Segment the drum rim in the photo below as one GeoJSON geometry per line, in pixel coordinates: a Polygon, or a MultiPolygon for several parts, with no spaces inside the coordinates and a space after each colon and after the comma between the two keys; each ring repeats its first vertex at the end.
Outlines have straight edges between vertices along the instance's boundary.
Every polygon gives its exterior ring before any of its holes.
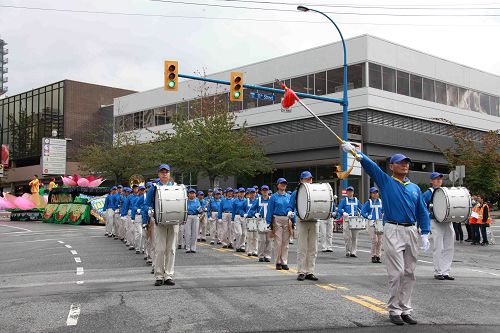
{"type": "MultiPolygon", "coordinates": [[[[299,186],[296,191],[296,198],[297,216],[302,220],[306,220],[309,218],[311,206],[310,201],[307,202],[307,212],[305,216],[301,217],[298,209],[299,197],[299,192],[300,188],[304,185],[307,191],[308,197],[310,197],[310,191],[309,186],[305,186],[307,185],[311,185],[308,183],[300,183],[299,186]]],[[[327,219],[331,217],[332,215],[332,211],[334,203],[334,195],[332,186],[327,182],[319,182],[315,183],[311,183],[314,184],[327,184],[329,189],[330,197],[329,214],[327,218],[327,219]]]]}
{"type": "MultiPolygon", "coordinates": [[[[178,187],[184,190],[184,210],[183,219],[182,221],[178,221],[178,223],[182,224],[183,223],[187,220],[187,198],[188,198],[186,185],[182,184],[178,184],[176,185],[167,185],[157,186],[157,188],[164,187],[171,187],[173,186],[178,187]]],[[[163,211],[162,206],[163,202],[159,200],[160,204],[160,211],[158,212],[157,213],[155,208],[155,218],[157,218],[157,221],[162,221],[161,217],[163,216],[163,211]]],[[[158,196],[158,192],[159,191],[155,190],[155,201],[158,196]]]]}
{"type": "Polygon", "coordinates": [[[434,197],[435,193],[441,190],[445,193],[446,203],[446,214],[444,219],[440,220],[436,219],[436,217],[434,213],[434,208],[432,208],[433,210],[434,219],[438,222],[441,223],[446,222],[447,219],[450,215],[450,204],[449,199],[447,194],[450,189],[460,189],[465,191],[467,195],[468,199],[468,204],[469,202],[467,216],[465,217],[463,221],[456,222],[459,223],[466,222],[470,216],[472,211],[472,199],[469,191],[466,187],[462,186],[458,186],[460,187],[440,187],[434,190],[431,197],[431,201],[430,201],[433,205],[434,207],[434,197]]]}

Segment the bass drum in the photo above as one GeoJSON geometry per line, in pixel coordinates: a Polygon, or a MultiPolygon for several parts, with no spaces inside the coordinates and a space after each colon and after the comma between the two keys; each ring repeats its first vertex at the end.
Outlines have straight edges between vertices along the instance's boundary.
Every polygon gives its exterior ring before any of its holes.
{"type": "Polygon", "coordinates": [[[180,224],[185,222],[187,218],[187,193],[185,185],[163,185],[161,186],[156,186],[155,195],[155,218],[157,223],[161,225],[167,225],[180,224]]]}
{"type": "Polygon", "coordinates": [[[438,222],[442,223],[451,222],[459,223],[466,222],[470,216],[472,208],[471,196],[468,190],[464,187],[449,187],[451,188],[441,187],[434,190],[433,195],[431,200],[434,219],[438,222]]]}
{"type": "Polygon", "coordinates": [[[304,221],[328,220],[331,216],[334,203],[334,193],[329,183],[301,183],[297,191],[297,214],[300,219],[304,221]]]}

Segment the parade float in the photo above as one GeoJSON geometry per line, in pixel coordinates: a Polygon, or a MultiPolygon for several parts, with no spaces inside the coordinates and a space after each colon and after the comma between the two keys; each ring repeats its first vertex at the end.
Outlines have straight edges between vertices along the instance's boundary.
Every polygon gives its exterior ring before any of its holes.
{"type": "Polygon", "coordinates": [[[70,176],[62,177],[63,186],[56,187],[51,190],[47,196],[41,196],[38,194],[23,194],[20,198],[9,194],[4,194],[4,198],[0,198],[0,207],[11,212],[11,221],[26,221],[41,220],[45,223],[68,224],[97,224],[104,223],[104,215],[103,208],[105,199],[109,191],[108,187],[100,187],[104,179],[91,176],[85,177],[75,176],[70,176]]]}

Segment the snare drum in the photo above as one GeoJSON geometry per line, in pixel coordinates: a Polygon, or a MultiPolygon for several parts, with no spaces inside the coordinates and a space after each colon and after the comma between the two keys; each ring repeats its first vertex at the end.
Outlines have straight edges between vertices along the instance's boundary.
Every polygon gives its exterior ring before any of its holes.
{"type": "Polygon", "coordinates": [[[297,191],[297,214],[300,219],[304,221],[328,220],[331,216],[334,202],[334,196],[333,191],[329,183],[301,183],[297,191]]]}
{"type": "Polygon", "coordinates": [[[433,195],[431,200],[434,219],[438,222],[442,223],[447,222],[453,222],[457,223],[466,222],[471,214],[472,206],[470,192],[464,187],[453,187],[449,188],[441,187],[434,190],[433,195]]]}
{"type": "Polygon", "coordinates": [[[247,231],[252,232],[256,232],[257,230],[257,224],[258,219],[256,218],[247,218],[246,224],[247,228],[247,231]]]}
{"type": "Polygon", "coordinates": [[[348,224],[348,228],[352,230],[362,230],[366,229],[366,221],[363,217],[357,216],[349,216],[347,219],[348,224]]]}
{"type": "Polygon", "coordinates": [[[168,225],[181,224],[185,222],[187,218],[187,192],[184,185],[174,185],[170,186],[166,185],[157,186],[156,185],[155,194],[155,220],[160,225],[168,225]]]}
{"type": "Polygon", "coordinates": [[[375,220],[374,223],[375,233],[379,235],[383,234],[383,224],[382,220],[375,220]]]}
{"type": "Polygon", "coordinates": [[[257,228],[259,233],[266,233],[268,231],[267,224],[266,220],[264,219],[258,219],[257,224],[257,228]]]}

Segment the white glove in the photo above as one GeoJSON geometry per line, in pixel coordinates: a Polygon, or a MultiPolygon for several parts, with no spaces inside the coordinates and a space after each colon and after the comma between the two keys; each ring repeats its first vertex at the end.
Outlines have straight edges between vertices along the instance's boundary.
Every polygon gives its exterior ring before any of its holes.
{"type": "Polygon", "coordinates": [[[424,234],[421,236],[422,244],[421,249],[425,252],[427,252],[428,251],[430,247],[430,243],[428,238],[428,234],[424,234]]]}
{"type": "Polygon", "coordinates": [[[141,209],[137,209],[136,213],[139,214],[141,213],[141,209]]]}
{"type": "Polygon", "coordinates": [[[247,216],[249,215],[245,213],[243,216],[245,218],[249,217],[247,216]]]}
{"type": "Polygon", "coordinates": [[[119,209],[114,209],[116,210],[113,212],[118,213],[121,211],[119,209]]]}
{"type": "Polygon", "coordinates": [[[147,224],[142,224],[142,228],[145,229],[147,228],[147,224]]]}
{"type": "Polygon", "coordinates": [[[347,153],[351,152],[351,151],[355,150],[355,148],[350,142],[346,142],[341,145],[343,151],[347,153]]]}
{"type": "Polygon", "coordinates": [[[293,219],[295,215],[295,213],[291,211],[287,214],[287,216],[289,219],[293,219]]]}
{"type": "Polygon", "coordinates": [[[217,219],[218,224],[219,223],[222,223],[222,219],[217,219]]]}
{"type": "Polygon", "coordinates": [[[347,217],[350,215],[346,212],[344,212],[343,215],[343,217],[347,217]]]}
{"type": "Polygon", "coordinates": [[[197,211],[199,212],[197,213],[202,213],[203,211],[203,207],[198,207],[197,211]]]}
{"type": "Polygon", "coordinates": [[[370,219],[371,220],[372,218],[372,214],[370,214],[369,216],[368,214],[368,219],[370,219]]]}
{"type": "Polygon", "coordinates": [[[121,220],[124,221],[126,220],[126,217],[122,216],[121,215],[121,220]]]}
{"type": "Polygon", "coordinates": [[[206,208],[204,208],[204,211],[207,212],[209,210],[206,208]]]}
{"type": "Polygon", "coordinates": [[[255,213],[255,217],[258,218],[260,218],[260,214],[259,213],[255,213]]]}
{"type": "Polygon", "coordinates": [[[149,217],[153,217],[153,215],[154,211],[151,209],[148,210],[148,215],[149,217]]]}

